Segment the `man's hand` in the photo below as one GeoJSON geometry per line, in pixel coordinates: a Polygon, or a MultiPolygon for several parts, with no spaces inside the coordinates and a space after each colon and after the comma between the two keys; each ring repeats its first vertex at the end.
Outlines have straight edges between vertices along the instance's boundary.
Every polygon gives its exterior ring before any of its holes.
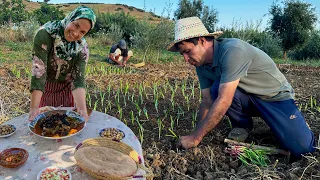
{"type": "Polygon", "coordinates": [[[192,135],[182,136],[181,136],[177,144],[177,147],[181,147],[185,149],[190,149],[188,148],[196,147],[201,141],[202,140],[198,140],[195,136],[196,135],[190,134],[192,135]]]}
{"type": "Polygon", "coordinates": [[[124,67],[125,66],[124,63],[119,61],[118,64],[120,67],[124,67]]]}

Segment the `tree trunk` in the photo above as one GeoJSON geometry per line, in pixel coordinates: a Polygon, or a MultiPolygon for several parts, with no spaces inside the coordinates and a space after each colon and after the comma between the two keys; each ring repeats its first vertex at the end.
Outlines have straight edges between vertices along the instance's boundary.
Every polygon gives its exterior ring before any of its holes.
{"type": "Polygon", "coordinates": [[[287,51],[284,51],[283,56],[284,60],[287,60],[287,51]]]}

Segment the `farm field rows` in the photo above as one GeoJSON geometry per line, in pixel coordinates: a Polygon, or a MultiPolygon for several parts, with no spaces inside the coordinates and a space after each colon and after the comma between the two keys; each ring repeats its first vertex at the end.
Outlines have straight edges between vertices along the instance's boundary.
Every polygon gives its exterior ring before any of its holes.
{"type": "MultiPolygon", "coordinates": [[[[183,63],[149,64],[141,68],[120,68],[109,65],[103,62],[90,63],[87,69],[87,105],[97,111],[106,113],[119,119],[132,129],[142,144],[146,164],[158,176],[154,179],[284,179],[320,179],[320,156],[319,152],[304,157],[300,160],[292,162],[282,155],[269,155],[268,167],[260,167],[253,165],[245,166],[237,158],[232,158],[223,151],[227,144],[223,142],[230,130],[227,117],[212,131],[207,135],[199,146],[190,150],[176,149],[175,144],[178,137],[192,132],[196,124],[200,100],[200,93],[198,81],[193,67],[183,63]]],[[[0,72],[0,124],[11,118],[28,112],[29,98],[30,68],[32,64],[22,62],[8,63],[1,63],[0,72]]],[[[288,65],[279,65],[280,69],[285,75],[295,89],[297,104],[305,116],[310,127],[317,137],[320,131],[320,101],[320,68],[288,65]]],[[[255,118],[254,130],[250,134],[247,142],[267,146],[279,146],[267,125],[261,119],[255,118]]]]}

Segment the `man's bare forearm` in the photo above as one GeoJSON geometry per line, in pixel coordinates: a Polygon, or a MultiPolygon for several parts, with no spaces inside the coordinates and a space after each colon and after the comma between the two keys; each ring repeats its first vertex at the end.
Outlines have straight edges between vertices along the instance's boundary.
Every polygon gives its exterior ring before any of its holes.
{"type": "Polygon", "coordinates": [[[219,98],[213,103],[213,104],[205,117],[202,121],[200,121],[194,133],[197,139],[202,140],[202,138],[216,126],[221,120],[225,114],[228,109],[230,105],[230,104],[223,101],[223,99],[219,98]]]}
{"type": "Polygon", "coordinates": [[[109,59],[110,59],[116,63],[120,65],[121,65],[121,62],[115,59],[117,58],[113,57],[115,56],[109,55],[109,59]]]}
{"type": "Polygon", "coordinates": [[[199,114],[199,119],[198,124],[204,120],[208,113],[210,109],[211,105],[207,104],[209,103],[204,103],[203,100],[200,105],[199,114]]]}

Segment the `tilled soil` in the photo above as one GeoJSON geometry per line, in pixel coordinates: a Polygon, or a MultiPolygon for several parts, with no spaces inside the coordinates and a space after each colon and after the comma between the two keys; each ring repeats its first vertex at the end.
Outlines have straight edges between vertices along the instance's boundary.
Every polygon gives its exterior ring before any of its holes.
{"type": "MultiPolygon", "coordinates": [[[[254,165],[243,165],[239,159],[230,156],[224,152],[226,146],[224,140],[231,129],[226,118],[213,130],[203,140],[198,147],[187,150],[176,149],[177,138],[173,135],[182,136],[191,133],[194,129],[196,112],[199,108],[200,93],[196,75],[193,67],[185,64],[152,64],[138,69],[129,69],[122,73],[105,73],[97,70],[97,73],[89,73],[87,80],[91,107],[95,106],[96,110],[105,112],[122,120],[133,130],[142,143],[146,164],[156,175],[155,179],[300,179],[320,179],[320,153],[307,154],[301,160],[294,160],[282,155],[268,155],[268,166],[263,167],[254,165]],[[154,88],[159,94],[158,108],[155,108],[154,95],[154,88]],[[130,86],[127,95],[123,95],[126,81],[130,86]],[[101,103],[101,92],[106,93],[106,103],[101,103]],[[183,82],[188,85],[184,92],[189,97],[187,102],[186,97],[183,93],[183,82]],[[137,123],[137,118],[143,127],[143,135],[137,123]],[[139,102],[140,114],[136,106],[133,102],[139,102]],[[120,105],[124,109],[119,113],[120,105]],[[140,95],[141,88],[145,94],[140,95]],[[130,103],[129,99],[137,99],[130,103]],[[107,91],[110,83],[111,90],[107,91]],[[131,119],[133,112],[135,119],[131,119]],[[174,90],[175,96],[171,97],[174,90]],[[115,103],[118,97],[119,102],[115,103]],[[158,125],[161,120],[162,125],[158,125]],[[162,127],[160,132],[158,127],[162,127]]],[[[320,68],[285,65],[279,65],[279,69],[283,72],[295,90],[297,103],[304,115],[310,127],[318,139],[320,128],[320,68]]],[[[29,104],[29,78],[22,71],[20,79],[10,69],[10,65],[5,65],[0,68],[0,105],[0,124],[13,117],[27,112],[29,104]]],[[[268,127],[261,118],[254,118],[254,128],[246,142],[259,145],[280,147],[277,141],[268,127]]],[[[100,66],[101,64],[91,66],[100,66]]]]}

